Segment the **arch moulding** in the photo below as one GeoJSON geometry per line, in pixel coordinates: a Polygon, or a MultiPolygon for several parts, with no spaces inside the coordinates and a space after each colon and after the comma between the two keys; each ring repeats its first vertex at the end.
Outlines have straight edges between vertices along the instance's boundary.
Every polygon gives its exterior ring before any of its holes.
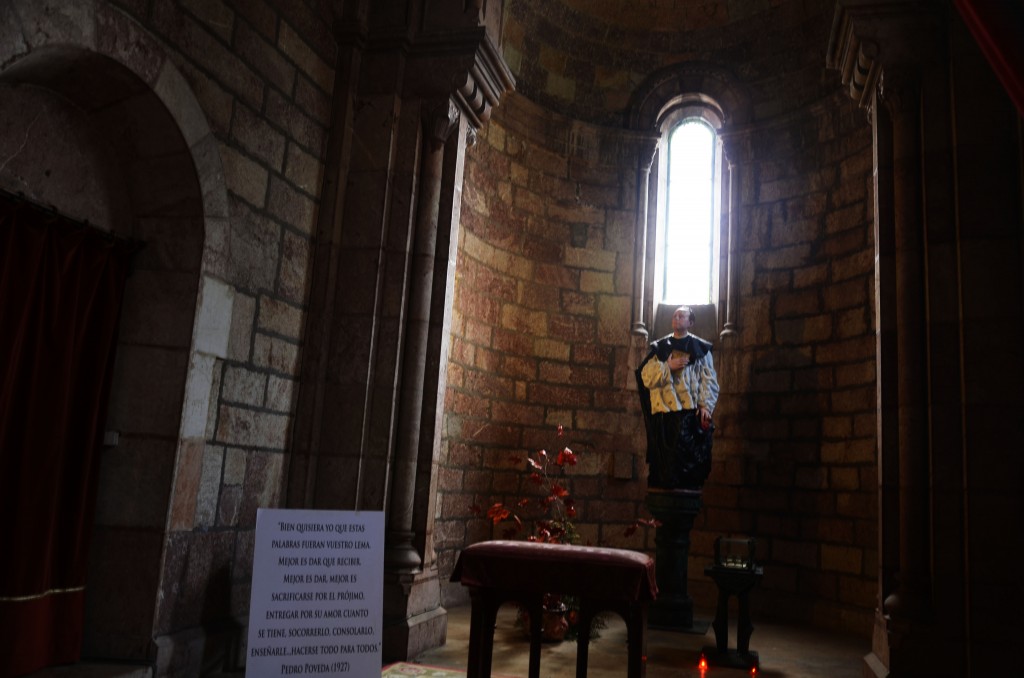
{"type": "MultiPolygon", "coordinates": [[[[156,98],[166,110],[154,124],[174,148],[178,183],[157,172],[136,185],[127,216],[129,231],[140,218],[170,215],[182,229],[152,236],[153,249],[165,250],[187,242],[190,261],[179,263],[171,275],[191,275],[192,285],[180,304],[188,313],[177,315],[183,335],[176,350],[174,387],[155,381],[154,391],[165,390],[158,402],[174,410],[167,436],[174,441],[167,472],[170,490],[159,521],[161,537],[157,552],[161,563],[166,556],[168,540],[173,531],[192,531],[196,489],[194,481],[201,472],[215,362],[226,357],[235,290],[229,283],[230,241],[228,194],[219,146],[196,95],[159,41],[128,15],[99,0],[70,3],[56,0],[14,0],[0,5],[0,85],[40,87],[66,99],[90,116],[96,111],[115,109],[130,97],[156,98]],[[167,200],[185,198],[177,203],[159,202],[162,194],[167,200]]],[[[151,641],[167,630],[155,627],[160,616],[151,611],[133,626],[132,636],[141,637],[145,645],[111,644],[101,638],[93,644],[92,651],[125,659],[145,659],[151,641]]],[[[165,599],[162,564],[157,566],[148,594],[150,607],[165,599]]],[[[50,197],[26,184],[25,197],[38,202],[54,202],[50,197]]],[[[112,602],[98,601],[99,617],[110,617],[112,602]]],[[[140,324],[138,319],[122,322],[122,339],[128,326],[140,324]]],[[[147,463],[141,458],[129,462],[139,469],[147,463]]],[[[116,115],[130,116],[128,109],[116,115]]]]}

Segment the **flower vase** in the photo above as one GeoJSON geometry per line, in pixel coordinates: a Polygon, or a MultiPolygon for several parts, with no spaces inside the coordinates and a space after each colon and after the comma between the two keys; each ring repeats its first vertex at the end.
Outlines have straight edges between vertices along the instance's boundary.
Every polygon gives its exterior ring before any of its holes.
{"type": "MultiPolygon", "coordinates": [[[[550,604],[545,604],[542,609],[541,632],[541,639],[545,642],[563,642],[569,629],[569,623],[567,619],[567,607],[561,602],[550,604]]],[[[517,622],[526,638],[530,637],[531,624],[529,611],[524,608],[520,608],[517,622]]]]}
{"type": "Polygon", "coordinates": [[[569,624],[566,618],[566,605],[559,603],[556,608],[550,609],[548,608],[544,609],[542,619],[542,637],[545,641],[552,642],[559,642],[563,641],[568,630],[569,624]]]}

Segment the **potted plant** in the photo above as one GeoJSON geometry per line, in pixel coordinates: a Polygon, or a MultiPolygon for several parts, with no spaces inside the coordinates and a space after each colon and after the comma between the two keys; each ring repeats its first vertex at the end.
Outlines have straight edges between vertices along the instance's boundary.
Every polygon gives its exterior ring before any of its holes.
{"type": "MultiPolygon", "coordinates": [[[[529,541],[568,544],[580,544],[581,538],[574,523],[577,513],[567,470],[578,463],[578,456],[563,442],[565,431],[562,425],[557,426],[555,453],[544,449],[526,455],[526,469],[528,481],[542,489],[538,495],[524,496],[511,505],[500,502],[493,503],[486,511],[475,503],[470,509],[477,515],[484,515],[495,526],[503,525],[500,534],[505,539],[525,538],[529,541]],[[519,514],[536,516],[525,519],[519,514]]],[[[542,628],[545,640],[558,641],[565,639],[575,640],[578,632],[578,601],[573,597],[560,594],[546,594],[543,599],[544,617],[542,628]]],[[[641,526],[657,526],[656,520],[639,518],[626,528],[625,533],[628,537],[641,526]]],[[[516,622],[524,629],[530,628],[525,609],[521,608],[516,622]]],[[[597,616],[591,630],[591,638],[597,638],[597,628],[604,628],[603,620],[597,616]]]]}

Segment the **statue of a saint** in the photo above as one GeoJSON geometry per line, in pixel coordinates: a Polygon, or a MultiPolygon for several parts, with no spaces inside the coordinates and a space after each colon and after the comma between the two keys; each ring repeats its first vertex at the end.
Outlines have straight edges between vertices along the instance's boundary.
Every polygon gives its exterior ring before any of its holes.
{"type": "Polygon", "coordinates": [[[702,487],[710,472],[713,425],[712,416],[719,395],[719,387],[711,353],[712,344],[688,332],[694,323],[693,310],[684,306],[676,309],[672,317],[673,333],[652,343],[650,352],[635,372],[647,430],[649,475],[648,484],[650,488],[669,489],[696,489],[702,487]]]}

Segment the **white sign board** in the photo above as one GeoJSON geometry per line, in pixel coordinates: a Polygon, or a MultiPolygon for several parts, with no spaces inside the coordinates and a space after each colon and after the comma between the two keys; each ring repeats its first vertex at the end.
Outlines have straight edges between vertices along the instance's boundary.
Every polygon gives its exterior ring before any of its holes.
{"type": "Polygon", "coordinates": [[[350,676],[357,678],[380,674],[381,666],[383,591],[384,512],[258,509],[249,622],[246,675],[255,678],[286,676],[350,676]]]}

